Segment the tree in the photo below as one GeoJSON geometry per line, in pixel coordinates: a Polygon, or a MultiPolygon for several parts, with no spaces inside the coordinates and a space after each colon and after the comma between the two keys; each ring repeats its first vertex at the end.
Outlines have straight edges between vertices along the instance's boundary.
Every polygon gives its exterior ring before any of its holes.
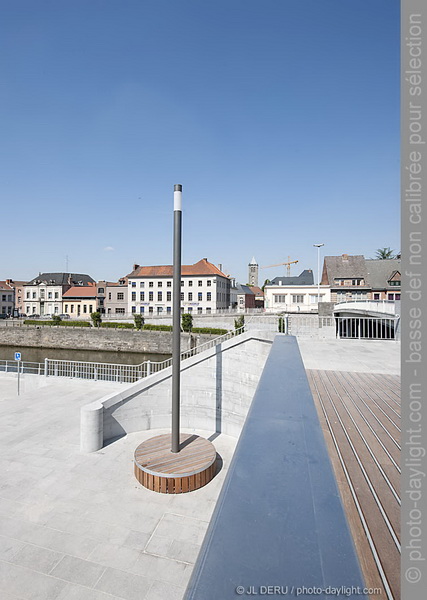
{"type": "Polygon", "coordinates": [[[234,320],[234,324],[235,328],[236,331],[245,326],[245,319],[244,315],[241,315],[234,320]]]}
{"type": "Polygon", "coordinates": [[[285,333],[286,331],[285,320],[283,317],[279,317],[278,324],[278,331],[281,333],[285,333]]]}
{"type": "Polygon", "coordinates": [[[184,332],[191,332],[193,327],[193,316],[189,313],[183,313],[182,316],[181,325],[184,332]]]}
{"type": "Polygon", "coordinates": [[[377,248],[375,258],[378,259],[382,260],[391,259],[395,258],[394,250],[393,249],[392,251],[390,247],[386,247],[378,249],[377,248]]]}
{"type": "Polygon", "coordinates": [[[52,315],[52,322],[54,326],[58,326],[61,322],[62,321],[61,317],[57,314],[53,314],[55,315],[52,315]]]}
{"type": "Polygon", "coordinates": [[[270,284],[272,282],[268,279],[267,278],[264,282],[263,286],[261,288],[264,293],[264,290],[265,286],[270,284]]]}
{"type": "Polygon", "coordinates": [[[101,313],[99,312],[93,312],[92,314],[91,312],[91,317],[93,324],[94,327],[99,327],[102,321],[101,313]]]}
{"type": "Polygon", "coordinates": [[[135,314],[134,317],[135,326],[137,330],[141,330],[143,325],[144,325],[144,317],[140,314],[135,314]]]}

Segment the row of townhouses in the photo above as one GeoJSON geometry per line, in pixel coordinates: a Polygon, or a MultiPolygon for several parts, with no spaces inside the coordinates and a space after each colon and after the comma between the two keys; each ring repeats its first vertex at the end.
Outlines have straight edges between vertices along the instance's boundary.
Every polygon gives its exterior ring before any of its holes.
{"type": "MultiPolygon", "coordinates": [[[[250,308],[264,309],[268,312],[294,311],[309,312],[318,310],[318,303],[336,303],[352,300],[400,300],[401,286],[400,259],[372,260],[362,256],[344,254],[340,256],[325,256],[320,284],[315,284],[313,271],[309,269],[294,277],[277,277],[265,285],[262,291],[258,286],[258,266],[254,258],[249,265],[249,285],[241,285],[222,271],[222,267],[214,265],[204,258],[192,265],[182,265],[181,292],[181,311],[197,314],[208,314],[231,309],[241,312],[250,308]]],[[[139,314],[147,316],[172,313],[173,266],[141,266],[135,263],[131,272],[116,282],[96,281],[87,274],[59,273],[41,273],[29,282],[10,280],[0,281],[0,314],[50,315],[66,314],[73,318],[89,316],[93,312],[98,311],[107,316],[121,316],[139,314]]]]}

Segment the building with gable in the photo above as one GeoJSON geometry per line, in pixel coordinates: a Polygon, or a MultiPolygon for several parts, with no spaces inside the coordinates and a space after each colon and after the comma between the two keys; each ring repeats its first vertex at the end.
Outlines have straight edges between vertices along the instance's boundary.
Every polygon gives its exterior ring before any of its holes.
{"type": "MultiPolygon", "coordinates": [[[[318,294],[319,288],[314,283],[313,271],[309,268],[300,273],[300,275],[295,277],[277,277],[272,280],[264,288],[264,299],[265,307],[267,312],[318,312],[318,294]]],[[[320,302],[330,302],[330,289],[328,285],[321,285],[319,294],[320,298],[320,302]]]]}
{"type": "Polygon", "coordinates": [[[60,314],[62,311],[62,306],[63,294],[73,286],[85,286],[96,282],[88,275],[84,274],[62,273],[40,273],[39,275],[24,285],[24,299],[25,313],[29,316],[37,314],[44,315],[60,314]]]}

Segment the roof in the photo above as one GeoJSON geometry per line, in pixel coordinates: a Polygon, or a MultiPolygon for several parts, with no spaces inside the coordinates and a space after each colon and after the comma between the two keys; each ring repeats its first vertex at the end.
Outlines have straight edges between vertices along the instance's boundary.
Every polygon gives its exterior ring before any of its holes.
{"type": "Polygon", "coordinates": [[[92,286],[73,286],[62,295],[63,298],[73,298],[71,297],[78,298],[78,297],[85,298],[96,298],[97,292],[96,286],[90,285],[92,286]]]}
{"type": "MultiPolygon", "coordinates": [[[[226,278],[228,277],[217,267],[204,258],[192,265],[181,265],[181,272],[182,276],[217,275],[226,278]]],[[[161,265],[159,266],[139,266],[127,276],[128,278],[149,277],[173,277],[173,265],[161,265]]]]}
{"type": "Polygon", "coordinates": [[[37,285],[40,283],[51,285],[61,285],[80,284],[80,282],[84,285],[90,283],[96,283],[90,276],[86,274],[64,273],[40,273],[39,275],[30,281],[29,281],[27,285],[37,285]]]}
{"type": "Polygon", "coordinates": [[[264,293],[260,287],[256,286],[248,286],[253,293],[257,296],[264,296],[264,293]]]}
{"type": "Polygon", "coordinates": [[[399,259],[369,259],[365,261],[368,284],[374,289],[384,289],[392,287],[387,283],[398,271],[400,274],[401,262],[399,259]]]}
{"type": "Polygon", "coordinates": [[[257,261],[256,260],[254,256],[249,264],[250,265],[258,265],[257,261]]]}
{"type": "Polygon", "coordinates": [[[363,278],[366,282],[367,274],[365,264],[365,259],[363,255],[350,255],[344,254],[341,256],[325,256],[324,261],[324,266],[322,278],[322,284],[326,284],[333,285],[336,278],[363,278]]]}
{"type": "Polygon", "coordinates": [[[246,285],[241,285],[243,284],[236,283],[235,289],[237,294],[254,295],[254,293],[250,287],[246,285]]]}
{"type": "Polygon", "coordinates": [[[295,277],[277,277],[272,280],[269,285],[280,285],[284,286],[291,285],[313,285],[314,283],[313,273],[311,269],[305,270],[301,272],[299,276],[295,277]]]}
{"type": "Polygon", "coordinates": [[[12,287],[9,285],[4,281],[0,281],[0,289],[2,290],[9,291],[13,291],[13,287],[12,287]]]}

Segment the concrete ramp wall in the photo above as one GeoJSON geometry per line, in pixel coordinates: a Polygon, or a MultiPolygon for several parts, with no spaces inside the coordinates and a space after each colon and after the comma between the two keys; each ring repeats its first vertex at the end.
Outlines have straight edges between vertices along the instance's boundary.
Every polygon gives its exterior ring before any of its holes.
{"type": "MultiPolygon", "coordinates": [[[[238,437],[242,428],[275,334],[265,332],[249,331],[182,362],[181,371],[181,429],[203,429],[238,437]]],[[[171,424],[172,369],[168,368],[124,388],[121,392],[112,394],[81,408],[81,452],[91,452],[101,449],[107,440],[132,432],[158,428],[169,428],[171,424]]]]}

